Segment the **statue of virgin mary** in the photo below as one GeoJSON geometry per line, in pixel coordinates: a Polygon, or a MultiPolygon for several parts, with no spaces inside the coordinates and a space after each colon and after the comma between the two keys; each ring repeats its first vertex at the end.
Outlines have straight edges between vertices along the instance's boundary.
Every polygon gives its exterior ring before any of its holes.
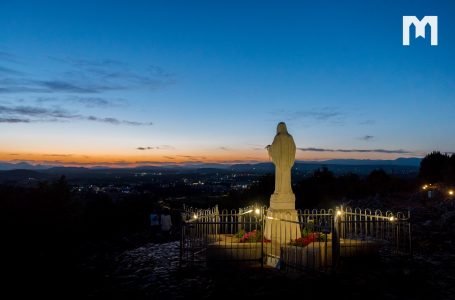
{"type": "Polygon", "coordinates": [[[284,122],[280,122],[277,127],[277,133],[271,145],[267,146],[268,154],[275,166],[275,189],[274,194],[293,194],[291,184],[291,169],[295,162],[296,146],[292,136],[288,133],[286,125],[284,122]]]}

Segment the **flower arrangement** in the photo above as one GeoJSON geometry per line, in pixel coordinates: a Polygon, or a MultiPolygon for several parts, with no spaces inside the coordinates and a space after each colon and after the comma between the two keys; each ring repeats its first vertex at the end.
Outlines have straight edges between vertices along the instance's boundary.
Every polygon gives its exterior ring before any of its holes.
{"type": "Polygon", "coordinates": [[[309,232],[305,228],[302,232],[302,237],[296,239],[292,241],[291,240],[291,245],[295,246],[304,247],[308,245],[313,242],[321,242],[326,241],[326,235],[320,232],[309,232]]]}
{"type": "Polygon", "coordinates": [[[262,232],[259,230],[255,230],[248,232],[244,232],[246,231],[242,229],[234,236],[239,237],[239,242],[242,243],[246,243],[265,242],[269,242],[271,241],[265,238],[264,239],[262,232]]]}

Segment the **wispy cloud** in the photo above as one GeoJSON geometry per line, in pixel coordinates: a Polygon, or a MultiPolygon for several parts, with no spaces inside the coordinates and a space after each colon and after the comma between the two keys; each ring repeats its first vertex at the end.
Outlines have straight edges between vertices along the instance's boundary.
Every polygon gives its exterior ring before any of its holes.
{"type": "Polygon", "coordinates": [[[0,119],[2,123],[19,123],[42,122],[57,122],[73,120],[82,120],[91,121],[116,125],[130,125],[134,126],[153,125],[153,122],[141,122],[125,120],[109,117],[105,117],[87,116],[75,113],[59,108],[47,108],[31,106],[0,106],[0,119]]]}
{"type": "Polygon", "coordinates": [[[167,85],[175,83],[174,75],[166,71],[162,67],[155,65],[151,65],[144,67],[139,67],[133,68],[125,62],[109,58],[94,60],[73,58],[70,57],[66,58],[59,58],[58,60],[77,70],[70,70],[64,73],[65,76],[73,80],[90,79],[95,79],[99,82],[110,83],[105,85],[114,88],[120,88],[124,89],[137,88],[142,88],[154,89],[163,87],[167,85]]]}
{"type": "Polygon", "coordinates": [[[111,124],[115,125],[119,125],[121,124],[126,125],[137,126],[141,126],[146,125],[144,126],[149,126],[153,125],[153,122],[141,122],[124,120],[120,120],[116,118],[109,117],[103,118],[92,116],[84,117],[86,116],[81,116],[81,119],[85,119],[85,120],[98,122],[111,124]]]}
{"type": "Polygon", "coordinates": [[[360,125],[372,125],[376,123],[374,120],[368,119],[369,120],[364,120],[359,122],[360,125]]]}
{"type": "Polygon", "coordinates": [[[11,68],[4,67],[0,66],[0,73],[6,74],[9,75],[22,75],[23,73],[19,71],[11,69],[11,68]]]}
{"type": "Polygon", "coordinates": [[[84,96],[72,95],[73,96],[61,97],[38,97],[34,100],[38,103],[61,103],[76,104],[80,104],[88,108],[103,107],[103,108],[119,106],[123,105],[127,102],[122,99],[107,99],[103,97],[84,96]]]}
{"type": "Polygon", "coordinates": [[[114,87],[99,86],[91,83],[79,84],[71,83],[66,81],[60,80],[49,80],[47,81],[35,81],[37,85],[45,88],[44,92],[59,92],[82,93],[98,93],[105,90],[117,89],[114,87]]]}
{"type": "Polygon", "coordinates": [[[334,107],[324,107],[320,108],[316,108],[307,110],[289,111],[281,110],[277,112],[273,112],[274,116],[278,115],[284,120],[304,122],[328,122],[326,123],[341,125],[344,121],[345,117],[345,113],[341,112],[338,108],[334,107]]]}
{"type": "Polygon", "coordinates": [[[55,157],[70,157],[74,155],[70,154],[44,154],[44,156],[55,157]]]}
{"type": "Polygon", "coordinates": [[[5,51],[0,51],[0,60],[3,61],[17,63],[18,61],[17,57],[13,54],[5,51]]]}
{"type": "Polygon", "coordinates": [[[62,57],[49,57],[50,59],[65,63],[67,63],[80,67],[109,67],[113,66],[117,67],[126,65],[124,63],[118,60],[105,58],[106,59],[101,59],[95,60],[85,59],[70,57],[60,58],[62,57]]]}
{"type": "Polygon", "coordinates": [[[174,147],[169,145],[163,145],[159,146],[154,146],[138,147],[135,149],[143,151],[144,150],[165,150],[174,149],[174,147]]]}
{"type": "MultiPolygon", "coordinates": [[[[23,75],[3,79],[1,84],[0,93],[22,93],[26,92],[41,93],[58,93],[62,92],[76,94],[90,94],[101,93],[114,90],[145,89],[157,89],[175,83],[174,75],[155,65],[136,67],[131,67],[127,63],[111,59],[104,59],[94,60],[71,58],[50,58],[55,62],[60,63],[68,69],[63,72],[55,72],[47,78],[37,80],[38,76],[28,75],[4,66],[0,66],[0,73],[4,73],[8,75],[23,75]]],[[[8,59],[8,54],[0,52],[0,58],[8,59]]]]}
{"type": "Polygon", "coordinates": [[[9,53],[0,51],[0,62],[5,62],[0,67],[0,94],[9,94],[4,97],[26,98],[27,105],[19,107],[8,104],[0,103],[0,123],[57,122],[75,120],[80,120],[118,125],[129,125],[133,126],[152,125],[152,122],[144,122],[133,120],[125,120],[108,116],[100,116],[87,113],[81,114],[74,110],[75,103],[79,107],[83,106],[87,108],[105,108],[124,105],[128,103],[122,99],[112,99],[105,93],[117,90],[152,90],[174,83],[175,76],[158,65],[138,66],[132,66],[125,62],[107,58],[98,59],[62,58],[49,58],[53,60],[49,65],[50,70],[46,70],[48,75],[24,73],[16,70],[8,65],[17,58],[9,53]],[[46,107],[42,105],[47,103],[53,107],[46,107]],[[71,106],[71,111],[63,108],[71,106]],[[41,104],[36,106],[30,103],[41,104]]]}
{"type": "Polygon", "coordinates": [[[397,154],[410,154],[414,152],[410,151],[409,151],[401,149],[394,150],[382,149],[336,149],[320,148],[316,148],[311,147],[307,148],[297,148],[301,151],[308,152],[332,152],[353,153],[376,153],[397,154]]]}
{"type": "Polygon", "coordinates": [[[71,118],[76,116],[74,115],[73,115],[64,110],[60,109],[48,109],[40,107],[26,106],[13,106],[15,107],[0,106],[0,113],[13,114],[17,114],[31,116],[48,116],[66,118],[71,118]]]}
{"type": "Polygon", "coordinates": [[[208,159],[204,156],[200,156],[184,155],[176,155],[179,157],[187,159],[193,162],[202,161],[208,159]]]}
{"type": "Polygon", "coordinates": [[[375,136],[370,135],[366,135],[364,136],[363,136],[359,138],[360,140],[369,141],[375,138],[373,137],[375,136]]]}
{"type": "Polygon", "coordinates": [[[6,118],[0,117],[0,123],[30,123],[30,121],[29,119],[21,118],[6,118]]]}

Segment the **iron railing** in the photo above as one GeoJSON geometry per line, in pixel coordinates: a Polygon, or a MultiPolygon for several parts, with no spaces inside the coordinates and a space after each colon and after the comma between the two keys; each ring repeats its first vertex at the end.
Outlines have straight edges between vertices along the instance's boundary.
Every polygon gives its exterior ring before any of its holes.
{"type": "Polygon", "coordinates": [[[411,254],[411,232],[409,212],[405,214],[366,209],[343,207],[325,210],[297,210],[294,214],[268,211],[265,207],[252,206],[235,210],[219,210],[217,206],[210,209],[196,209],[186,207],[182,214],[183,223],[181,239],[180,260],[182,264],[229,262],[266,264],[288,269],[307,269],[325,271],[334,269],[341,258],[373,254],[384,248],[393,254],[411,254]]]}

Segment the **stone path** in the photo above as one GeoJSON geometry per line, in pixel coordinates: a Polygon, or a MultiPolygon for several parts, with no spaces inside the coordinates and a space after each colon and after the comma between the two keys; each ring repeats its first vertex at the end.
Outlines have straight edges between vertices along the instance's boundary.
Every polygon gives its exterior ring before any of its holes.
{"type": "Polygon", "coordinates": [[[433,261],[426,257],[416,256],[413,260],[405,262],[395,258],[379,258],[368,263],[361,262],[357,265],[348,264],[341,273],[330,276],[318,274],[288,273],[271,268],[255,268],[225,267],[211,268],[201,267],[188,269],[179,267],[179,241],[160,244],[150,243],[135,249],[123,252],[114,259],[114,271],[109,276],[108,283],[101,289],[91,294],[92,298],[127,299],[201,299],[222,298],[280,297],[280,295],[292,295],[296,293],[306,297],[320,297],[325,298],[335,296],[342,290],[344,296],[354,299],[362,299],[373,291],[378,299],[388,298],[393,299],[453,299],[453,264],[455,257],[449,255],[433,256],[433,261]]]}
{"type": "Polygon", "coordinates": [[[134,294],[139,297],[165,299],[177,299],[184,298],[187,294],[196,295],[205,298],[210,296],[212,288],[212,280],[202,272],[196,272],[193,274],[188,274],[186,270],[179,268],[179,241],[174,242],[158,244],[150,243],[138,248],[123,253],[116,258],[118,264],[116,269],[112,276],[112,283],[117,293],[117,296],[134,294]]]}

